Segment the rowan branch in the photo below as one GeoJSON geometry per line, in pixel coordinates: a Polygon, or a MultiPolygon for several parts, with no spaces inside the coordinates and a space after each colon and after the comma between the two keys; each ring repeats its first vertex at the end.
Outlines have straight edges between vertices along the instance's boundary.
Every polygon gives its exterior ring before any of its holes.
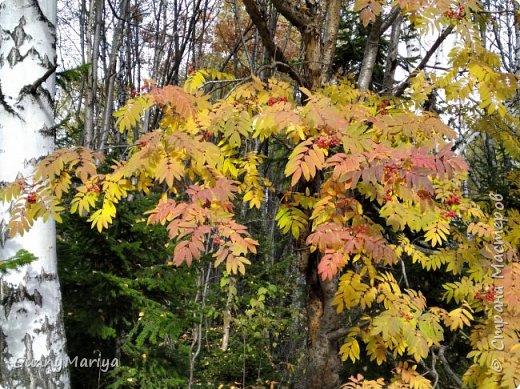
{"type": "MultiPolygon", "coordinates": [[[[294,68],[293,68],[289,65],[287,63],[278,61],[275,61],[270,64],[266,64],[261,66],[255,71],[255,75],[260,76],[262,71],[265,69],[276,69],[284,72],[288,74],[289,74],[289,71],[294,71],[294,68]],[[287,70],[282,70],[285,69],[287,70]]],[[[299,74],[295,72],[294,76],[291,75],[292,79],[296,81],[298,85],[303,85],[303,82],[299,74]]]]}

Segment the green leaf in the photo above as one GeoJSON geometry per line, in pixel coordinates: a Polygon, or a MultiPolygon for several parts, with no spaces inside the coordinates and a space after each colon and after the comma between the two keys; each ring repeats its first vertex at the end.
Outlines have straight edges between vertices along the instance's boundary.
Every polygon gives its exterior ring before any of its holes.
{"type": "Polygon", "coordinates": [[[37,257],[26,250],[21,249],[12,257],[5,260],[0,260],[0,272],[4,273],[8,271],[8,270],[12,270],[37,260],[37,257]]]}

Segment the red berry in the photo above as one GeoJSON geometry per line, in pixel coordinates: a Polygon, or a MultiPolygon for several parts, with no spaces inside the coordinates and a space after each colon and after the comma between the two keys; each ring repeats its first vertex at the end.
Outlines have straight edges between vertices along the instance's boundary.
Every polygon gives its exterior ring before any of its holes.
{"type": "Polygon", "coordinates": [[[27,195],[27,199],[28,203],[32,204],[36,203],[37,199],[37,193],[35,192],[31,192],[27,195]]]}
{"type": "Polygon", "coordinates": [[[330,143],[327,137],[323,137],[323,136],[319,138],[318,138],[317,142],[316,142],[319,147],[324,149],[328,149],[330,145],[330,143]]]}
{"type": "Polygon", "coordinates": [[[91,192],[98,193],[100,192],[100,188],[97,184],[93,184],[93,185],[87,188],[87,192],[91,192]]]}
{"type": "Polygon", "coordinates": [[[495,298],[495,293],[494,291],[490,291],[486,294],[485,299],[488,302],[493,302],[495,298]]]}
{"type": "Polygon", "coordinates": [[[332,146],[333,147],[338,145],[341,144],[341,140],[335,136],[331,136],[329,140],[330,146],[332,146]]]}
{"type": "Polygon", "coordinates": [[[446,216],[450,218],[454,218],[457,217],[457,213],[454,211],[448,211],[446,214],[446,216]]]}
{"type": "Polygon", "coordinates": [[[451,196],[444,202],[448,205],[456,205],[460,204],[460,196],[451,196]]]}

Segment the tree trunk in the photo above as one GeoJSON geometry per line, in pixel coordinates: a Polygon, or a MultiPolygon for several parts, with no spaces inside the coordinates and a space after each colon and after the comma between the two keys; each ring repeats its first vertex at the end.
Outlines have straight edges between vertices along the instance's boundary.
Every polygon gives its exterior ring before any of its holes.
{"type": "Polygon", "coordinates": [[[96,117],[99,109],[97,104],[98,70],[101,29],[103,1],[99,0],[92,0],[90,6],[88,39],[91,40],[88,50],[87,58],[91,65],[89,69],[87,80],[87,94],[85,104],[84,137],[83,145],[90,148],[95,149],[96,117]]]}
{"type": "MultiPolygon", "coordinates": [[[[325,2],[306,2],[306,9],[299,7],[297,2],[286,0],[271,0],[277,11],[299,30],[302,38],[304,62],[303,68],[299,75],[290,65],[279,66],[280,63],[287,63],[282,49],[276,45],[273,35],[266,22],[267,18],[254,0],[243,0],[246,10],[257,28],[267,51],[277,63],[279,70],[285,71],[302,86],[312,91],[318,89],[329,77],[335,50],[340,17],[340,0],[332,0],[325,2]]],[[[309,389],[335,389],[339,387],[339,371],[341,364],[338,354],[339,350],[338,339],[331,339],[328,334],[337,332],[343,325],[341,316],[337,314],[331,303],[337,289],[337,281],[321,282],[317,272],[318,257],[316,253],[309,254],[307,244],[298,241],[297,250],[300,256],[300,269],[306,280],[307,295],[306,303],[308,329],[307,340],[307,361],[305,365],[305,373],[295,387],[309,389]]],[[[317,193],[319,185],[315,185],[314,193],[317,193]]]]}
{"type": "Polygon", "coordinates": [[[297,386],[307,389],[337,389],[340,385],[339,372],[341,365],[339,354],[339,337],[331,336],[345,326],[343,315],[339,315],[332,304],[338,285],[337,277],[330,281],[323,281],[319,278],[317,267],[319,259],[317,253],[302,252],[301,257],[307,272],[306,278],[307,290],[306,306],[308,327],[307,344],[307,356],[305,381],[297,386]]]}
{"type": "Polygon", "coordinates": [[[378,16],[372,26],[369,34],[358,80],[358,88],[361,90],[368,90],[370,87],[379,49],[379,45],[381,36],[381,31],[382,21],[381,16],[378,16]]]}
{"type": "MultiPolygon", "coordinates": [[[[101,130],[99,145],[97,149],[102,150],[105,148],[109,134],[111,130],[113,122],[114,90],[114,86],[117,74],[116,67],[116,59],[120,49],[124,32],[124,23],[125,19],[122,18],[117,20],[113,35],[111,51],[109,57],[108,72],[105,79],[105,99],[103,120],[101,130]]],[[[127,15],[128,5],[128,0],[122,0],[120,7],[120,14],[123,18],[127,15]]]]}
{"type": "MultiPolygon", "coordinates": [[[[61,305],[61,298],[57,273],[55,245],[56,237],[54,220],[44,223],[38,220],[27,234],[2,241],[0,248],[0,259],[4,260],[12,257],[22,248],[39,257],[35,262],[1,274],[0,280],[0,383],[8,389],[47,388],[69,388],[69,379],[61,305]]],[[[54,124],[52,101],[54,97],[55,44],[56,0],[0,0],[0,133],[0,183],[14,181],[17,175],[31,176],[35,160],[53,150],[53,139],[48,130],[54,124]]],[[[8,212],[9,204],[2,204],[0,208],[0,221],[4,226],[9,218],[8,212]]]]}
{"type": "Polygon", "coordinates": [[[383,89],[384,93],[391,93],[395,80],[395,73],[397,68],[398,62],[398,48],[400,39],[402,19],[401,15],[398,15],[392,24],[392,28],[388,51],[388,55],[386,61],[384,75],[383,85],[383,89]]]}

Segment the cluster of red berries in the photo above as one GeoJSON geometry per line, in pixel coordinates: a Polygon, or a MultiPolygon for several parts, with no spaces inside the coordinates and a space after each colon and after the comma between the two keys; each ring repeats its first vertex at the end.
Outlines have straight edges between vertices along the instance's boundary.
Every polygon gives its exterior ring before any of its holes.
{"type": "Polygon", "coordinates": [[[384,181],[388,181],[391,178],[397,175],[398,175],[398,170],[399,170],[397,165],[394,161],[392,164],[388,164],[384,166],[384,181]]]}
{"type": "Polygon", "coordinates": [[[486,291],[477,291],[475,295],[475,299],[488,302],[493,302],[495,299],[496,293],[494,290],[490,289],[486,291]]]}
{"type": "Polygon", "coordinates": [[[100,187],[96,184],[94,184],[88,187],[87,188],[87,192],[99,193],[100,191],[100,187]]]}
{"type": "Polygon", "coordinates": [[[449,211],[445,213],[442,215],[446,218],[454,218],[458,216],[456,212],[454,211],[449,211]]]}
{"type": "Polygon", "coordinates": [[[351,234],[354,235],[362,234],[366,234],[368,230],[365,226],[353,226],[349,229],[351,230],[351,234]]]}
{"type": "Polygon", "coordinates": [[[392,200],[392,192],[391,190],[387,190],[384,199],[383,197],[383,202],[386,203],[392,200]]]}
{"type": "MultiPolygon", "coordinates": [[[[135,89],[131,89],[130,94],[132,98],[135,97],[138,93],[138,91],[134,88],[135,89]]],[[[148,90],[149,86],[148,85],[144,85],[140,87],[140,92],[144,92],[148,90]]]]}
{"type": "Polygon", "coordinates": [[[270,97],[267,103],[268,106],[272,106],[277,103],[280,102],[286,102],[288,101],[287,97],[280,97],[276,98],[274,97],[270,97]]]}
{"type": "Polygon", "coordinates": [[[456,196],[454,195],[445,200],[445,204],[448,205],[456,205],[460,204],[460,200],[461,200],[460,196],[456,196]]]}
{"type": "Polygon", "coordinates": [[[223,239],[220,237],[216,237],[213,239],[213,243],[218,246],[219,246],[223,243],[223,239]]]}
{"type": "Polygon", "coordinates": [[[341,140],[335,136],[321,136],[317,139],[316,143],[320,148],[327,149],[334,147],[340,144],[341,144],[341,140]]]}
{"type": "Polygon", "coordinates": [[[465,14],[465,7],[459,4],[458,6],[454,8],[450,8],[450,9],[444,12],[444,16],[445,16],[453,20],[456,20],[461,21],[465,14]]]}
{"type": "Polygon", "coordinates": [[[34,192],[30,192],[27,196],[27,201],[29,204],[33,204],[36,203],[38,197],[37,193],[33,191],[34,192]]]}
{"type": "Polygon", "coordinates": [[[380,115],[384,116],[388,114],[388,108],[390,104],[390,102],[388,99],[384,99],[379,105],[378,103],[376,114],[380,114],[380,115]]]}

